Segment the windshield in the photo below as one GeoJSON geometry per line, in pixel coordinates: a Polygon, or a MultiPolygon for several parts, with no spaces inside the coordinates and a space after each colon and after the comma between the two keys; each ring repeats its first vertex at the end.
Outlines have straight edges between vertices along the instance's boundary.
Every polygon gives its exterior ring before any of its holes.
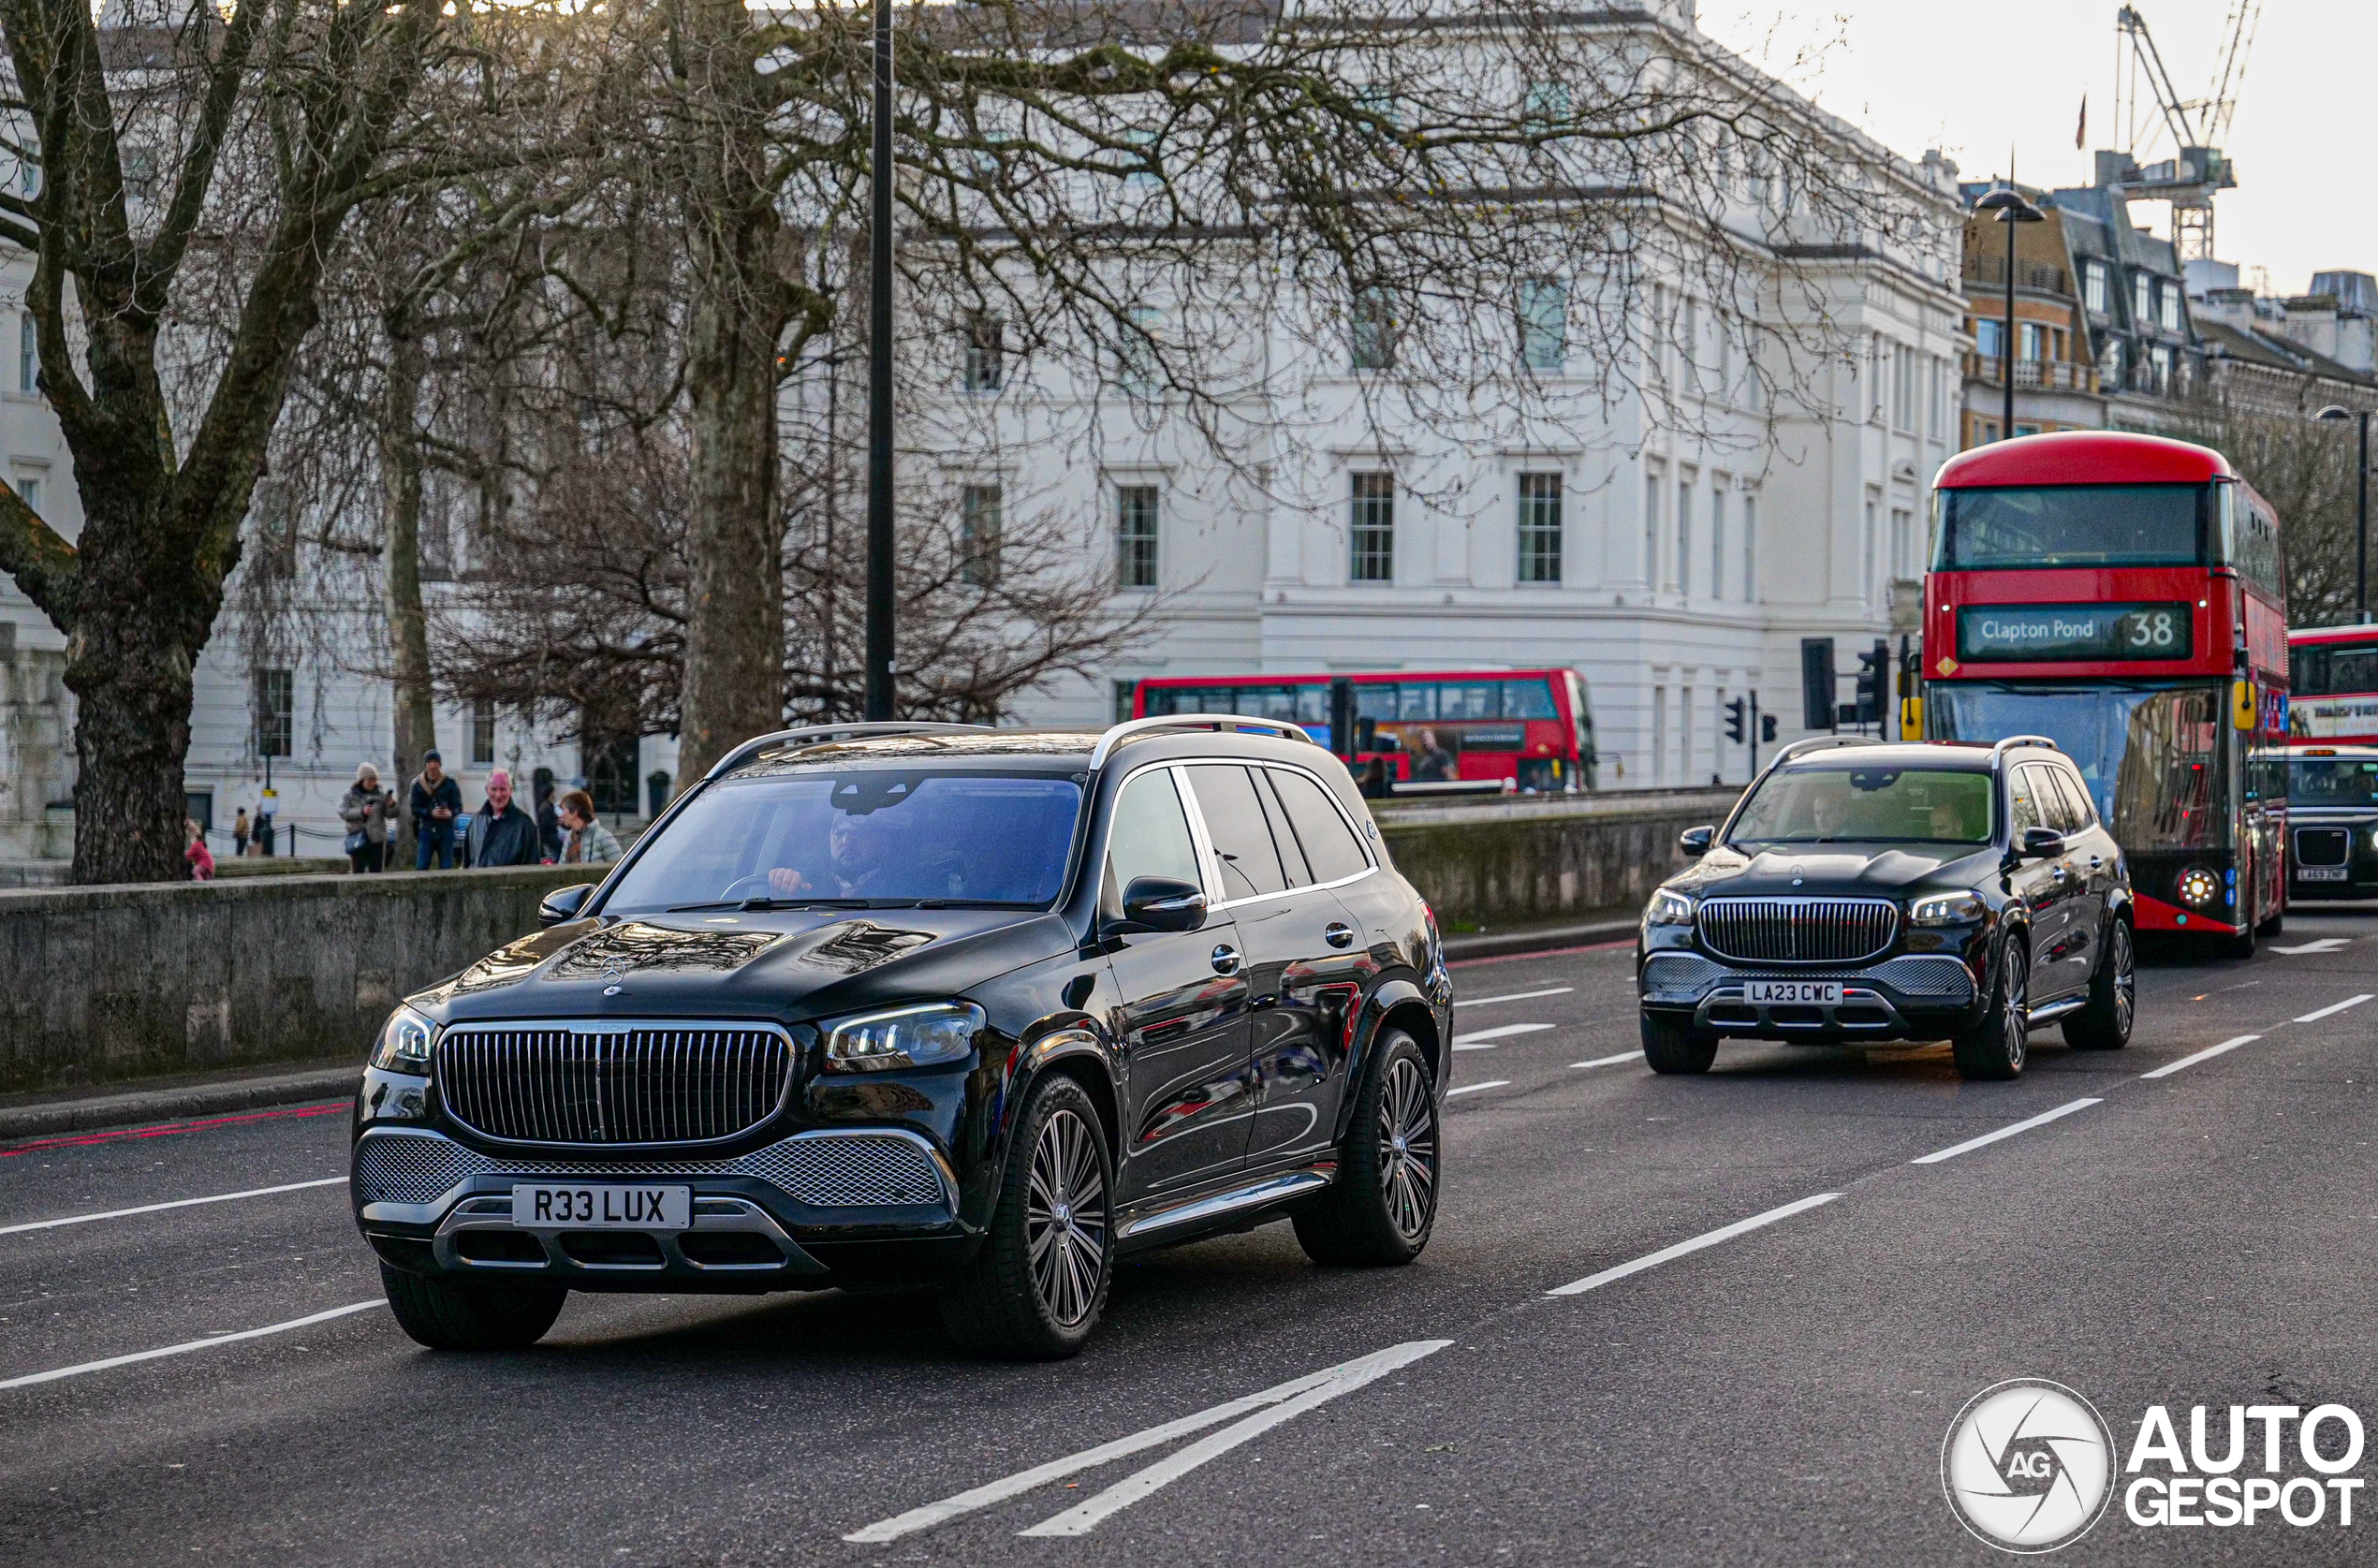
{"type": "Polygon", "coordinates": [[[1047,906],[1060,890],[1082,797],[1071,779],[1039,775],[868,770],[730,778],[707,788],[639,854],[606,903],[606,911],[683,909],[763,900],[774,904],[879,908],[929,903],[1047,906]]]}
{"type": "Polygon", "coordinates": [[[1991,842],[1991,776],[1978,771],[1841,767],[1798,767],[1769,774],[1744,808],[1729,837],[1735,843],[1915,843],[1982,845],[1991,842]]]}
{"type": "Polygon", "coordinates": [[[2368,643],[2299,644],[2292,650],[2291,696],[2301,697],[2357,695],[2378,692],[2378,639],[2368,643]]]}
{"type": "Polygon", "coordinates": [[[2228,845],[2229,801],[2221,749],[2228,730],[2220,689],[2210,685],[2030,688],[1978,682],[1935,682],[1927,689],[1928,706],[1935,739],[1989,741],[2021,734],[2046,735],[2078,768],[2100,815],[2124,848],[2135,853],[2223,849],[2228,845]]]}
{"type": "Polygon", "coordinates": [[[2197,564],[2202,559],[2200,506],[2206,487],[2192,485],[2109,485],[1940,491],[1936,570],[2197,564]]]}
{"type": "Polygon", "coordinates": [[[2290,806],[2312,808],[2359,808],[2378,806],[2378,761],[2327,758],[2297,758],[2290,761],[2288,799],[2290,806]]]}

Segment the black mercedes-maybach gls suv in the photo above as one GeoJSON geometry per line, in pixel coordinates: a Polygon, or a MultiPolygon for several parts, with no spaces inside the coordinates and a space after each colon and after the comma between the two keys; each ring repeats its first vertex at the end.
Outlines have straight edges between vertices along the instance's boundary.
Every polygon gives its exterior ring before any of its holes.
{"type": "Polygon", "coordinates": [[[352,1201],[402,1326],[432,1347],[520,1347],[550,1328],[568,1291],[750,1292],[893,1282],[936,1286],[953,1335],[985,1354],[1070,1355],[1096,1324],[1117,1256],[1286,1217],[1309,1255],[1328,1263],[1392,1266],[1419,1255],[1436,1215],[1453,991],[1431,912],[1391,864],[1343,766],[1289,724],[1209,716],[1137,721],[1098,735],[904,724],[788,731],[741,745],[673,806],[602,881],[549,896],[546,926],[398,1006],[374,1047],[354,1120],[352,1201]]]}
{"type": "Polygon", "coordinates": [[[1745,793],[1722,828],[1690,828],[1681,843],[1694,863],[1654,890],[1644,914],[1637,950],[1641,1036],[1649,1065],[1664,1074],[1706,1072],[1725,1037],[1839,1046],[1867,1041],[1949,1039],[1958,1069],[1968,1078],[2010,1079],[2023,1071],[2029,1031],[2058,1018],[2075,1049],[2115,1049],[2128,1044],[2135,1006],[2131,891],[2122,854],[2097,816],[2077,769],[2045,738],[2025,735],[1985,747],[1821,737],[1785,748],[1745,793]]]}

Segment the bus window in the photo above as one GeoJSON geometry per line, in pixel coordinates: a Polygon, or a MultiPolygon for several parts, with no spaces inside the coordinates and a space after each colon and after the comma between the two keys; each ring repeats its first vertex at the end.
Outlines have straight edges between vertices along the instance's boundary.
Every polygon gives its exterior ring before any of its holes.
{"type": "Polygon", "coordinates": [[[1941,491],[1935,570],[2060,568],[2203,564],[2200,514],[2206,487],[2195,485],[2099,485],[1941,491]]]}
{"type": "Polygon", "coordinates": [[[1537,720],[1553,720],[1559,717],[1548,681],[1537,679],[1521,681],[1506,681],[1503,682],[1503,711],[1500,716],[1508,719],[1537,720]]]}
{"type": "Polygon", "coordinates": [[[2378,691],[2378,641],[2362,644],[2298,644],[2292,650],[2290,693],[2293,697],[2358,695],[2378,691]]]}
{"type": "Polygon", "coordinates": [[[1446,682],[1440,684],[1437,695],[1438,717],[1449,720],[1475,719],[1493,719],[1502,717],[1500,700],[1500,682],[1488,681],[1446,682]]]}
{"type": "Polygon", "coordinates": [[[1434,682],[1408,682],[1398,685],[1397,692],[1399,712],[1395,715],[1402,720],[1432,720],[1437,717],[1435,697],[1437,689],[1434,682]]]}

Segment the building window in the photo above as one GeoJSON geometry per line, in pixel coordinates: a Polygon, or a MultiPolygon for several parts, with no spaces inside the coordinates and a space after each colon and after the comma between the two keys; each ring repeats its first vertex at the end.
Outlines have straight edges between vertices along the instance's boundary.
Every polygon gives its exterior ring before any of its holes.
{"type": "Polygon", "coordinates": [[[2109,311],[2109,292],[2106,268],[2103,262],[2092,259],[2084,263],[2083,271],[2085,307],[2092,314],[2103,315],[2109,311]]]}
{"type": "Polygon", "coordinates": [[[1894,428],[1911,432],[1915,429],[1919,400],[1916,379],[1916,357],[1912,347],[1899,344],[1893,351],[1894,396],[1894,428]]]}
{"type": "Polygon", "coordinates": [[[966,390],[977,392],[995,392],[1004,386],[1004,323],[999,317],[976,314],[968,322],[964,353],[963,382],[966,390]]]}
{"type": "Polygon", "coordinates": [[[1530,83],[1524,94],[1524,113],[1527,125],[1532,128],[1539,129],[1564,124],[1570,119],[1571,108],[1569,90],[1564,83],[1530,83]]]}
{"type": "Polygon", "coordinates": [[[2180,313],[2181,293],[2178,285],[2166,280],[2159,286],[2159,322],[2166,330],[2177,333],[2181,328],[2180,313]]]}
{"type": "Polygon", "coordinates": [[[1675,528],[1676,535],[1675,549],[1670,561],[1676,576],[1670,585],[1687,595],[1691,593],[1690,574],[1692,542],[1691,534],[1695,475],[1681,472],[1678,487],[1675,528]]]}
{"type": "Polygon", "coordinates": [[[37,516],[42,515],[45,487],[43,475],[23,468],[11,471],[9,481],[11,487],[29,508],[37,516]]]}
{"type": "Polygon", "coordinates": [[[294,671],[285,668],[257,667],[254,672],[256,717],[256,751],[262,757],[287,757],[293,755],[294,671]]]}
{"type": "Polygon", "coordinates": [[[1394,478],[1390,473],[1356,473],[1351,476],[1350,514],[1350,578],[1356,581],[1390,582],[1394,574],[1394,478]]]}
{"type": "Polygon", "coordinates": [[[1666,689],[1663,686],[1655,686],[1653,693],[1651,750],[1653,755],[1653,783],[1657,787],[1669,784],[1666,689]]]}
{"type": "Polygon", "coordinates": [[[1385,371],[1393,367],[1396,349],[1396,325],[1389,297],[1385,289],[1373,286],[1358,291],[1352,306],[1350,353],[1352,368],[1357,371],[1385,371]]]}
{"type": "Polygon", "coordinates": [[[1756,557],[1757,510],[1755,495],[1745,495],[1742,505],[1741,533],[1742,536],[1742,597],[1745,602],[1755,602],[1758,595],[1755,574],[1756,557]]]}
{"type": "Polygon", "coordinates": [[[1894,507],[1891,513],[1892,538],[1891,542],[1892,574],[1895,579],[1907,579],[1921,576],[1916,560],[1912,509],[1894,507]]]}
{"type": "Polygon", "coordinates": [[[1860,596],[1862,602],[1872,602],[1877,564],[1877,505],[1870,496],[1863,507],[1863,543],[1860,596]]]}
{"type": "Polygon", "coordinates": [[[470,754],[473,766],[480,768],[492,767],[496,760],[496,725],[495,706],[492,698],[481,697],[474,700],[470,722],[470,754]]]}
{"type": "Polygon", "coordinates": [[[37,392],[39,362],[37,322],[30,311],[20,315],[20,341],[19,370],[20,390],[26,393],[37,392]]]}
{"type": "Polygon", "coordinates": [[[2099,359],[2099,374],[2102,389],[2116,390],[2121,387],[2123,375],[2123,345],[2120,339],[2108,338],[2101,349],[2099,359]]]}
{"type": "Polygon", "coordinates": [[[2040,323],[2023,322],[2018,324],[2019,359],[2026,361],[2037,361],[2045,359],[2044,341],[2044,330],[2040,323]]]}
{"type": "Polygon", "coordinates": [[[1710,511],[1710,524],[1711,573],[1710,582],[1710,597],[1721,600],[1725,599],[1725,524],[1726,480],[1722,475],[1713,478],[1710,511]]]}
{"type": "Polygon", "coordinates": [[[998,581],[1002,526],[1002,491],[998,485],[967,485],[961,490],[961,580],[975,586],[989,586],[998,581]]]}
{"type": "Polygon", "coordinates": [[[2168,345],[2156,344],[2151,350],[2152,380],[2151,390],[2158,395],[2170,395],[2174,389],[2174,374],[2175,357],[2173,349],[2168,345]]]}
{"type": "Polygon", "coordinates": [[[1154,589],[1158,584],[1159,554],[1159,497],[1156,486],[1118,486],[1116,490],[1116,533],[1118,554],[1118,586],[1126,589],[1154,589]]]}
{"type": "Polygon", "coordinates": [[[2004,324],[2002,320],[1984,319],[1976,321],[1974,331],[1977,354],[1982,360],[1986,372],[1995,367],[2001,359],[2005,342],[2004,324]]]}
{"type": "Polygon", "coordinates": [[[1657,587],[1659,579],[1661,496],[1664,486],[1664,476],[1657,464],[1647,468],[1644,491],[1643,514],[1643,546],[1642,558],[1643,579],[1647,587],[1657,587]]]}
{"type": "Polygon", "coordinates": [[[1112,697],[1112,722],[1119,723],[1129,721],[1135,714],[1137,680],[1117,678],[1111,681],[1112,697]]]}
{"type": "Polygon", "coordinates": [[[1681,298],[1677,322],[1677,355],[1681,377],[1688,389],[1697,392],[1700,388],[1698,352],[1699,317],[1697,300],[1690,296],[1681,298]]]}
{"type": "Polygon", "coordinates": [[[2149,325],[2155,318],[2154,299],[2154,280],[2149,275],[2142,271],[2134,274],[2134,324],[2140,327],[2149,325]]]}
{"type": "Polygon", "coordinates": [[[1524,280],[1519,284],[1518,300],[1522,366],[1530,370],[1558,372],[1564,368],[1568,300],[1565,284],[1558,279],[1544,278],[1524,280]]]}
{"type": "Polygon", "coordinates": [[[1558,473],[1519,475],[1518,580],[1523,583],[1560,583],[1563,576],[1563,500],[1562,476],[1558,473]]]}

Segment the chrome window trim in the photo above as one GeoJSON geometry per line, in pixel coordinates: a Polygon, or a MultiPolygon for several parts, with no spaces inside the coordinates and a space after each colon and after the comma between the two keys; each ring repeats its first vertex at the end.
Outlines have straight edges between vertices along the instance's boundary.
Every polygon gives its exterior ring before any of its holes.
{"type": "MultiPolygon", "coordinates": [[[[1372,849],[1358,828],[1346,818],[1345,811],[1326,782],[1303,769],[1287,764],[1231,757],[1204,757],[1166,764],[1182,772],[1198,766],[1229,766],[1300,772],[1319,787],[1352,832],[1369,862],[1361,872],[1326,882],[1309,883],[1277,891],[1211,902],[1212,911],[1229,910],[1318,890],[1331,890],[1352,885],[1378,872],[1380,867],[1372,849]]],[[[1211,890],[1223,888],[1220,867],[1194,788],[1184,776],[1179,783],[1192,818],[1192,829],[1207,866],[1211,890]]]]}
{"type": "MultiPolygon", "coordinates": [[[[1217,869],[1200,813],[1183,777],[1173,777],[1176,795],[1189,829],[1202,881],[1200,890],[1207,898],[1210,910],[1220,906],[1213,900],[1221,886],[1216,875],[1217,869]]],[[[1178,774],[1178,765],[1168,761],[1145,763],[1127,771],[1116,787],[1109,809],[1106,838],[1100,843],[1094,863],[1096,876],[1103,882],[1108,854],[1112,848],[1114,807],[1119,806],[1122,794],[1139,777],[1156,770],[1178,774]]]]}

